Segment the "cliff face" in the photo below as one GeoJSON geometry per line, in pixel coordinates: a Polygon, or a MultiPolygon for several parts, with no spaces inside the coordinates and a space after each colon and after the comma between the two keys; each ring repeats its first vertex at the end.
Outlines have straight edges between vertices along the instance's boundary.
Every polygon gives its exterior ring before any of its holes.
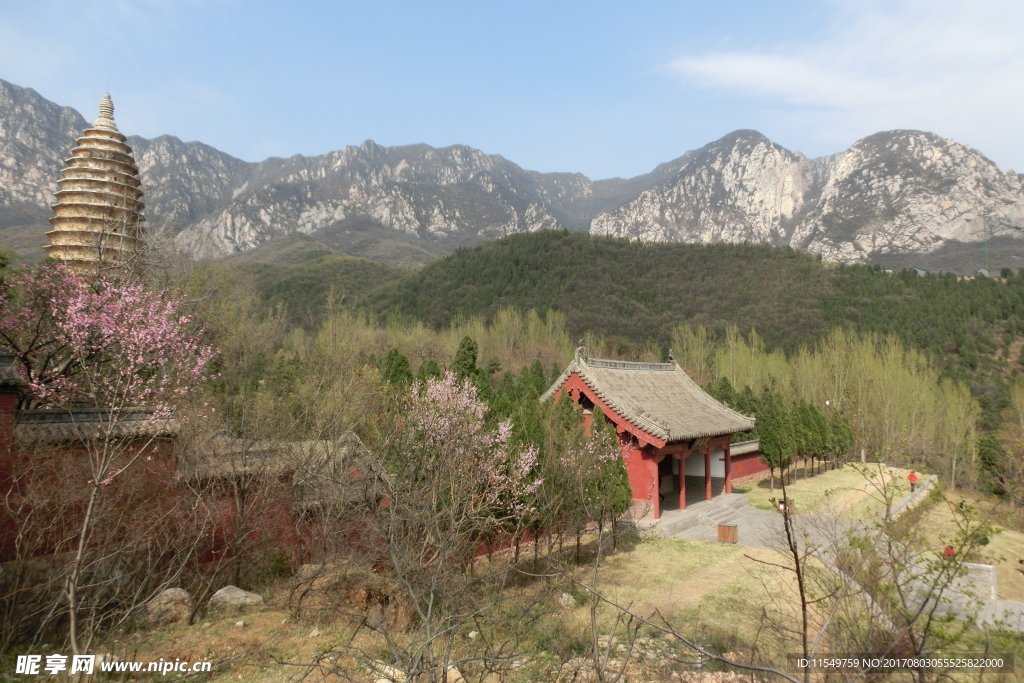
{"type": "Polygon", "coordinates": [[[44,222],[51,213],[48,208],[55,200],[54,196],[63,163],[75,141],[87,124],[80,114],[73,109],[59,106],[41,97],[33,90],[20,88],[0,80],[0,228],[34,220],[44,222]]]}
{"type": "MultiPolygon", "coordinates": [[[[463,246],[517,232],[557,227],[649,241],[781,243],[812,251],[831,261],[866,262],[882,254],[926,254],[953,243],[976,243],[983,238],[981,211],[987,209],[989,233],[996,238],[1024,237],[1024,189],[1019,174],[1001,171],[978,151],[923,131],[892,131],[869,136],[840,154],[812,160],[783,148],[754,131],[737,131],[637,178],[592,181],[579,173],[543,174],[525,170],[504,158],[459,145],[438,150],[425,145],[384,148],[370,141],[321,156],[245,162],[203,144],[165,136],[156,139],[130,138],[143,179],[148,226],[171,229],[181,247],[202,258],[246,251],[286,234],[305,232],[343,252],[411,265],[421,263],[463,246]]],[[[0,244],[32,249],[45,242],[46,221],[63,161],[86,122],[76,111],[55,105],[32,91],[0,81],[0,244]]]]}
{"type": "Polygon", "coordinates": [[[812,160],[782,148],[754,131],[739,131],[682,158],[679,171],[615,209],[594,217],[592,233],[656,241],[713,242],[779,242],[821,254],[827,260],[849,263],[869,261],[873,255],[893,253],[930,253],[950,241],[975,242],[983,240],[982,209],[987,209],[989,235],[1021,237],[1024,226],[1024,189],[1021,176],[1012,171],[1002,172],[978,151],[926,132],[894,131],[871,135],[840,154],[812,160]]]}
{"type": "Polygon", "coordinates": [[[342,232],[354,225],[366,223],[451,248],[516,232],[565,227],[569,221],[557,195],[563,183],[554,182],[542,187],[536,177],[504,159],[462,146],[436,149],[423,145],[387,148],[369,142],[312,159],[298,156],[285,160],[273,159],[257,164],[245,182],[234,188],[230,202],[183,229],[179,241],[198,256],[213,256],[250,249],[278,235],[294,232],[313,234],[325,231],[342,232]]]}

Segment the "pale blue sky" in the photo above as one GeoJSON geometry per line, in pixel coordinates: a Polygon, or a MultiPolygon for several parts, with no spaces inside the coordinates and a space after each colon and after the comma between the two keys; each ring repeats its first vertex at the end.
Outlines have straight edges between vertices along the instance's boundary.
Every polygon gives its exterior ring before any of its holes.
{"type": "Polygon", "coordinates": [[[280,2],[249,0],[0,0],[0,78],[34,89],[59,104],[73,106],[91,121],[101,94],[110,87],[122,131],[152,137],[165,133],[207,143],[246,160],[295,154],[317,155],[371,138],[381,144],[467,144],[539,171],[580,171],[593,178],[637,175],[738,128],[755,128],[784,146],[814,156],[838,152],[869,133],[894,128],[924,128],[976,147],[1005,168],[1024,170],[1024,4],[1017,0],[875,0],[786,2],[657,0],[627,2],[280,2]]]}

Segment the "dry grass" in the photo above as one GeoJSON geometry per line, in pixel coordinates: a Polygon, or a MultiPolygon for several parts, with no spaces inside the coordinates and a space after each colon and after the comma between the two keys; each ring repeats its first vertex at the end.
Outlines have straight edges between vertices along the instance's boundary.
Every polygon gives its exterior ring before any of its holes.
{"type": "MultiPolygon", "coordinates": [[[[604,595],[646,617],[658,610],[684,633],[700,637],[725,633],[736,642],[751,642],[755,638],[761,607],[768,599],[763,581],[768,574],[753,558],[777,562],[777,553],[733,545],[660,538],[645,538],[629,549],[604,557],[597,587],[604,595]]],[[[214,680],[283,682],[305,672],[304,668],[279,662],[310,663],[318,654],[347,635],[344,625],[318,625],[319,636],[309,637],[314,625],[289,619],[283,607],[283,590],[267,592],[268,606],[243,612],[221,612],[209,614],[195,626],[171,625],[144,628],[134,633],[119,634],[111,646],[121,660],[151,661],[177,658],[215,662],[214,680]],[[240,619],[246,623],[242,629],[234,626],[240,619]]],[[[540,628],[564,641],[590,642],[589,605],[582,599],[579,606],[567,609],[555,605],[540,628]]],[[[531,664],[518,672],[517,681],[548,681],[570,648],[556,654],[559,643],[551,641],[546,652],[529,652],[531,664]]],[[[612,609],[606,606],[601,609],[600,623],[603,630],[612,622],[612,609]]],[[[522,587],[522,599],[531,600],[542,585],[522,587]]],[[[586,564],[577,568],[577,577],[589,584],[591,575],[586,564]]],[[[667,640],[663,645],[671,651],[686,652],[685,646],[667,640]]],[[[585,544],[583,558],[591,556],[592,544],[585,544]]],[[[309,680],[319,680],[315,671],[309,680]]]]}
{"type": "MultiPolygon", "coordinates": [[[[601,572],[598,588],[604,596],[644,617],[651,617],[656,612],[667,619],[681,632],[692,636],[704,633],[726,634],[734,640],[750,643],[755,640],[762,607],[769,601],[768,591],[780,590],[778,572],[758,562],[780,562],[781,556],[773,551],[734,545],[677,539],[652,538],[645,540],[630,552],[608,557],[601,572]]],[[[589,610],[585,604],[560,617],[575,628],[588,628],[589,610]]],[[[603,629],[610,625],[612,609],[603,610],[601,622],[603,629]]],[[[589,575],[581,568],[580,579],[589,583],[589,575]]]]}
{"type": "MultiPolygon", "coordinates": [[[[976,561],[997,566],[999,599],[1024,601],[1024,565],[1019,563],[1024,557],[1024,533],[996,525],[998,532],[991,536],[989,544],[980,549],[976,561]]],[[[980,498],[975,494],[955,491],[945,493],[948,503],[942,502],[933,505],[922,517],[919,527],[936,550],[941,549],[957,532],[956,507],[961,500],[972,507],[981,518],[996,519],[995,504],[991,500],[980,498]]]]}
{"type": "MultiPolygon", "coordinates": [[[[907,470],[877,465],[849,464],[842,468],[803,478],[803,467],[796,470],[798,477],[793,483],[786,486],[787,496],[795,501],[796,511],[801,513],[822,510],[827,506],[831,512],[850,519],[864,519],[876,517],[884,512],[885,502],[879,492],[882,481],[893,484],[897,500],[910,490],[906,480],[907,470]]],[[[783,496],[777,478],[775,489],[771,491],[769,479],[736,488],[735,492],[746,493],[750,498],[750,505],[758,509],[769,510],[774,508],[769,498],[783,496]]]]}

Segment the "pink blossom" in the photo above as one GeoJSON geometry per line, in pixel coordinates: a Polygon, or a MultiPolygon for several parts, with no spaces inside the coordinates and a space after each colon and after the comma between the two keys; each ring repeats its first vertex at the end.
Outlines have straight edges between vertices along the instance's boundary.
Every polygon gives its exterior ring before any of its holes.
{"type": "Polygon", "coordinates": [[[14,350],[26,375],[29,396],[35,403],[60,407],[82,404],[115,407],[141,406],[153,411],[153,419],[169,418],[173,405],[207,377],[206,368],[215,351],[203,341],[203,333],[181,309],[183,304],[166,290],[149,290],[138,284],[115,285],[101,278],[89,281],[62,265],[47,265],[10,274],[0,292],[0,346],[14,350]]]}
{"type": "Polygon", "coordinates": [[[462,468],[462,486],[475,492],[479,500],[490,506],[495,520],[510,515],[521,516],[531,509],[528,500],[543,483],[534,473],[538,458],[537,450],[532,446],[523,452],[514,452],[510,447],[513,429],[511,422],[505,421],[495,425],[488,425],[485,418],[488,409],[470,382],[459,380],[449,371],[442,377],[413,388],[410,395],[409,422],[418,440],[441,457],[462,468]]]}

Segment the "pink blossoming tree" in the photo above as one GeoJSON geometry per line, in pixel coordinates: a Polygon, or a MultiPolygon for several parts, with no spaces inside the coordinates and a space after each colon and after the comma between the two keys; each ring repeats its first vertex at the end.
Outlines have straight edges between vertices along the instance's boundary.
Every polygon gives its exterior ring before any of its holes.
{"type": "MultiPolygon", "coordinates": [[[[473,384],[450,373],[412,387],[403,410],[396,411],[388,440],[376,447],[368,462],[373,471],[362,473],[376,482],[360,490],[371,493],[362,505],[364,523],[380,540],[382,555],[376,563],[401,589],[400,603],[411,615],[412,626],[399,628],[389,616],[351,615],[387,640],[391,665],[402,672],[404,680],[439,680],[451,666],[464,666],[452,654],[462,626],[475,621],[486,611],[478,601],[489,592],[480,587],[504,580],[495,566],[479,574],[473,561],[483,548],[483,538],[500,529],[514,535],[531,516],[532,496],[543,483],[536,473],[537,449],[514,446],[511,423],[486,420],[487,406],[479,397],[473,384]]],[[[341,649],[372,667],[377,654],[361,650],[354,643],[341,649]]],[[[497,656],[489,651],[481,655],[474,667],[497,656]]]]}
{"type": "Polygon", "coordinates": [[[62,603],[68,617],[70,646],[75,654],[88,650],[96,625],[105,617],[97,596],[115,593],[118,585],[100,577],[121,559],[116,548],[105,547],[96,531],[100,520],[123,516],[123,511],[111,511],[117,482],[138,462],[152,462],[158,439],[174,430],[173,411],[205,377],[214,349],[203,342],[203,333],[170,290],[152,290],[139,283],[115,283],[100,276],[88,279],[61,265],[45,265],[8,274],[0,285],[0,349],[16,356],[25,381],[18,401],[21,408],[42,408],[61,415],[72,430],[72,440],[81,450],[86,474],[81,481],[66,481],[68,489],[78,488],[83,510],[65,570],[62,603]]]}
{"type": "Polygon", "coordinates": [[[15,353],[27,379],[27,388],[20,399],[21,407],[47,406],[64,408],[86,405],[100,407],[140,406],[152,411],[156,417],[167,417],[172,407],[203,379],[214,349],[203,343],[203,333],[183,311],[183,303],[166,290],[150,290],[139,284],[112,285],[101,279],[88,280],[62,265],[47,265],[17,272],[7,277],[0,287],[0,349],[15,353]]]}

